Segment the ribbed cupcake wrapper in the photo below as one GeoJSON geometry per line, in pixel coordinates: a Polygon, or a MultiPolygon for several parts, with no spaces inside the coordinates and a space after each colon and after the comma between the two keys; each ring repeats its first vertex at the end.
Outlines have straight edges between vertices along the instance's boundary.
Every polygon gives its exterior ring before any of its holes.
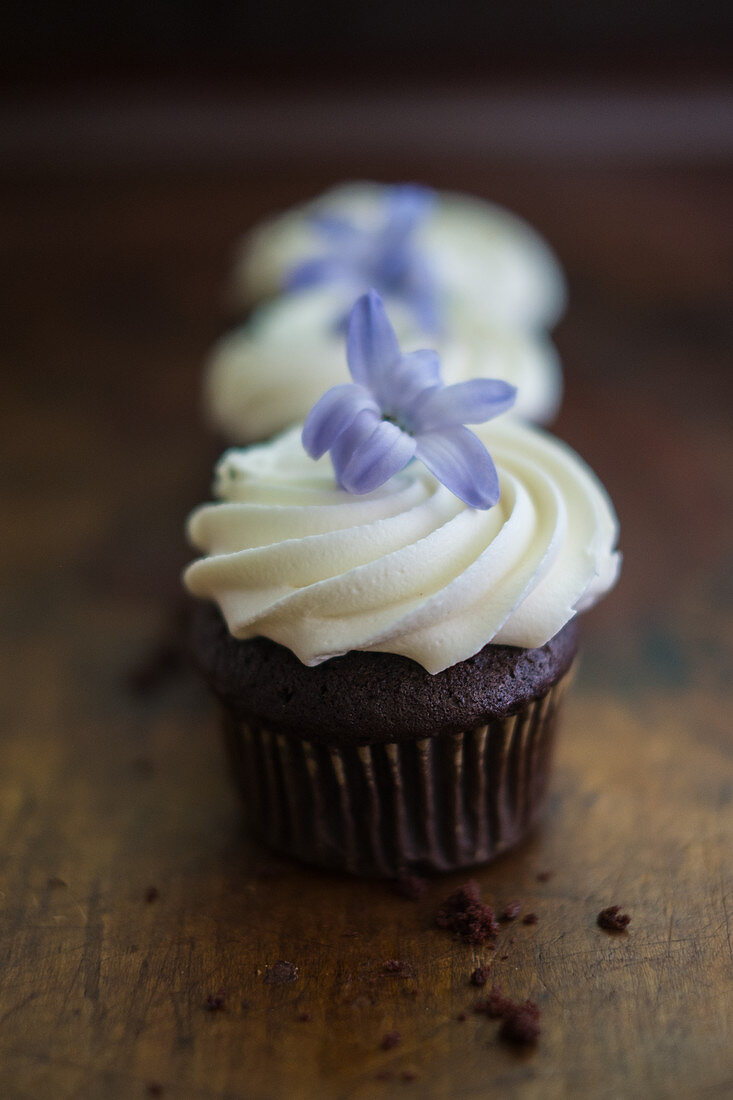
{"type": "Polygon", "coordinates": [[[569,672],[548,693],[504,720],[496,719],[470,731],[424,739],[337,748],[320,745],[226,715],[225,730],[230,756],[252,828],[272,847],[309,862],[364,875],[397,876],[410,870],[447,871],[486,862],[519,842],[538,816],[546,790],[555,725],[560,701],[570,677],[569,672]]]}

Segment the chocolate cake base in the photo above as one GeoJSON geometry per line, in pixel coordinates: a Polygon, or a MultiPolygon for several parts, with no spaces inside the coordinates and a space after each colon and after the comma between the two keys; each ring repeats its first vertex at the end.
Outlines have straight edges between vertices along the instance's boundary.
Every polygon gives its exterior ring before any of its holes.
{"type": "Polygon", "coordinates": [[[395,877],[411,871],[448,871],[485,862],[518,843],[542,812],[560,700],[568,683],[577,644],[575,626],[571,623],[546,646],[532,650],[489,645],[474,657],[434,676],[406,658],[382,653],[351,653],[313,668],[303,666],[291,652],[265,639],[233,640],[216,610],[204,605],[198,612],[193,646],[197,662],[224,705],[226,744],[251,827],[269,846],[307,861],[359,874],[395,877]]]}

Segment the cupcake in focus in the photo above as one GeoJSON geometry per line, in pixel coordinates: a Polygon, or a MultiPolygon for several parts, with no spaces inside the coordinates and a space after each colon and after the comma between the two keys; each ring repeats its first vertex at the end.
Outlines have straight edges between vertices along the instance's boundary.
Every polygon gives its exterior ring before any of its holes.
{"type": "Polygon", "coordinates": [[[335,319],[344,315],[359,295],[375,287],[391,312],[397,303],[408,306],[417,325],[425,332],[451,331],[487,318],[503,326],[533,330],[552,327],[564,309],[566,293],[562,271],[551,249],[527,222],[501,207],[471,196],[410,185],[351,182],[336,186],[319,197],[258,224],[243,239],[235,266],[232,297],[244,309],[280,294],[315,286],[336,288],[335,319]]]}
{"type": "MultiPolygon", "coordinates": [[[[204,398],[207,419],[216,433],[230,444],[243,445],[264,440],[295,423],[303,421],[319,397],[332,386],[349,381],[342,326],[333,322],[343,309],[342,292],[329,286],[308,288],[282,296],[257,308],[246,323],[223,337],[214,348],[205,371],[204,398]]],[[[469,316],[438,336],[426,337],[408,306],[398,300],[389,311],[402,345],[407,351],[423,347],[428,338],[441,356],[444,378],[448,384],[486,376],[504,379],[516,387],[519,394],[513,412],[527,420],[548,424],[557,413],[563,388],[558,356],[547,335],[509,327],[489,316],[469,316]]]]}
{"type": "Polygon", "coordinates": [[[354,382],[331,389],[315,406],[302,431],[294,428],[269,444],[226,453],[217,469],[216,502],[200,507],[189,520],[189,536],[202,555],[185,573],[186,586],[201,601],[193,638],[196,661],[223,706],[231,758],[253,828],[272,846],[312,862],[364,874],[395,875],[411,870],[449,870],[487,861],[521,840],[541,812],[560,701],[578,648],[575,619],[614,585],[619,566],[616,517],[601,484],[579,458],[562,443],[506,413],[515,394],[505,382],[482,379],[445,387],[434,351],[403,353],[377,294],[358,300],[348,328],[348,361],[354,382]]]}

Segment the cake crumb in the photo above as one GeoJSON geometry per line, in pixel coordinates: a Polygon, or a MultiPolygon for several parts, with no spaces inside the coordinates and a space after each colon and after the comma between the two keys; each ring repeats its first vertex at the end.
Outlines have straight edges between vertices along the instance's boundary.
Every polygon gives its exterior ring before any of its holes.
{"type": "Polygon", "coordinates": [[[392,886],[395,892],[401,896],[409,900],[417,900],[425,894],[428,888],[428,881],[416,875],[410,875],[401,877],[393,881],[392,886]]]}
{"type": "Polygon", "coordinates": [[[391,1081],[395,1077],[394,1071],[387,1069],[383,1069],[376,1073],[374,1079],[381,1082],[391,1081]]]}
{"type": "Polygon", "coordinates": [[[499,1038],[505,1041],[520,1044],[530,1044],[535,1043],[541,1032],[539,1021],[540,1011],[536,1003],[528,1000],[520,1004],[513,1005],[505,1012],[499,1034],[499,1038]]]}
{"type": "Polygon", "coordinates": [[[521,910],[521,903],[518,901],[514,901],[507,904],[503,909],[500,916],[500,920],[505,921],[510,921],[516,919],[521,910]]]}
{"type": "Polygon", "coordinates": [[[481,944],[489,937],[497,936],[499,929],[493,909],[481,902],[479,884],[472,880],[455,891],[444,900],[436,914],[436,923],[439,927],[453,932],[466,943],[481,944]]]}
{"type": "Polygon", "coordinates": [[[487,982],[491,974],[491,968],[487,966],[483,966],[475,968],[470,977],[471,984],[475,986],[484,986],[487,982]]]}
{"type": "Polygon", "coordinates": [[[459,1022],[465,1022],[467,1018],[466,1013],[462,1012],[457,1015],[456,1020],[459,1022]]]}
{"type": "Polygon", "coordinates": [[[226,1011],[226,992],[221,988],[216,994],[208,994],[204,1007],[208,1012],[226,1011]]]}
{"type": "Polygon", "coordinates": [[[146,1087],[146,1090],[149,1096],[156,1097],[162,1097],[164,1094],[164,1086],[158,1082],[153,1081],[148,1083],[146,1087]]]}
{"type": "Polygon", "coordinates": [[[619,904],[602,909],[597,918],[597,923],[601,928],[611,931],[625,931],[632,918],[627,914],[621,913],[619,904]]]}
{"type": "Polygon", "coordinates": [[[415,977],[414,967],[408,962],[396,959],[391,959],[384,962],[384,970],[389,973],[393,974],[400,977],[415,977]]]}
{"type": "Polygon", "coordinates": [[[142,697],[149,696],[156,692],[170,679],[180,674],[185,668],[184,649],[180,642],[171,638],[163,638],[151,646],[149,650],[127,673],[127,687],[132,694],[142,697]]]}
{"type": "Polygon", "coordinates": [[[149,904],[154,902],[160,898],[159,890],[154,886],[150,886],[147,890],[145,894],[145,901],[149,904]]]}
{"type": "Polygon", "coordinates": [[[415,1070],[407,1069],[402,1071],[400,1076],[402,1081],[408,1083],[416,1081],[419,1076],[415,1070]]]}
{"type": "Polygon", "coordinates": [[[540,1033],[539,1017],[540,1011],[537,1005],[531,1001],[516,1003],[504,995],[499,987],[495,985],[491,989],[488,997],[474,1004],[474,1011],[482,1013],[493,1019],[501,1019],[503,1023],[498,1036],[505,1041],[528,1044],[535,1042],[540,1033]]]}
{"type": "Polygon", "coordinates": [[[522,923],[526,925],[534,925],[538,923],[538,917],[533,911],[523,917],[522,923]]]}
{"type": "Polygon", "coordinates": [[[401,1033],[397,1030],[386,1032],[381,1041],[381,1049],[386,1051],[394,1048],[400,1044],[402,1039],[401,1033]]]}
{"type": "Polygon", "coordinates": [[[545,870],[538,873],[536,877],[538,882],[544,883],[548,882],[552,876],[552,871],[548,870],[545,870]]]}
{"type": "Polygon", "coordinates": [[[287,961],[282,960],[275,963],[271,966],[266,966],[265,975],[263,980],[264,984],[274,984],[278,985],[293,982],[298,979],[298,967],[287,961]]]}
{"type": "Polygon", "coordinates": [[[492,986],[488,997],[482,999],[476,1002],[473,1007],[474,1012],[487,1015],[490,1018],[501,1018],[505,1013],[511,1009],[513,1002],[505,997],[498,986],[492,986]]]}
{"type": "Polygon", "coordinates": [[[305,1011],[300,1013],[298,1018],[300,1022],[311,1022],[312,1016],[310,1012],[305,1011]]]}

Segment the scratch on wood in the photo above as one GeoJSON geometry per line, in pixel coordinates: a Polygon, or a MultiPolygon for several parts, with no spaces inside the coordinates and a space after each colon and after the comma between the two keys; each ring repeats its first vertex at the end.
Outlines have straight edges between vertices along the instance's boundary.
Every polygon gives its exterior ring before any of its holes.
{"type": "Polygon", "coordinates": [[[733,944],[731,940],[731,935],[730,920],[727,907],[726,899],[725,882],[721,880],[721,897],[722,905],[725,921],[726,936],[729,954],[733,961],[733,944]]]}
{"type": "Polygon", "coordinates": [[[101,954],[103,935],[103,924],[101,912],[99,883],[96,879],[92,884],[89,897],[85,939],[82,958],[84,978],[84,996],[92,1002],[95,1010],[99,1008],[99,998],[101,967],[101,954]]]}

